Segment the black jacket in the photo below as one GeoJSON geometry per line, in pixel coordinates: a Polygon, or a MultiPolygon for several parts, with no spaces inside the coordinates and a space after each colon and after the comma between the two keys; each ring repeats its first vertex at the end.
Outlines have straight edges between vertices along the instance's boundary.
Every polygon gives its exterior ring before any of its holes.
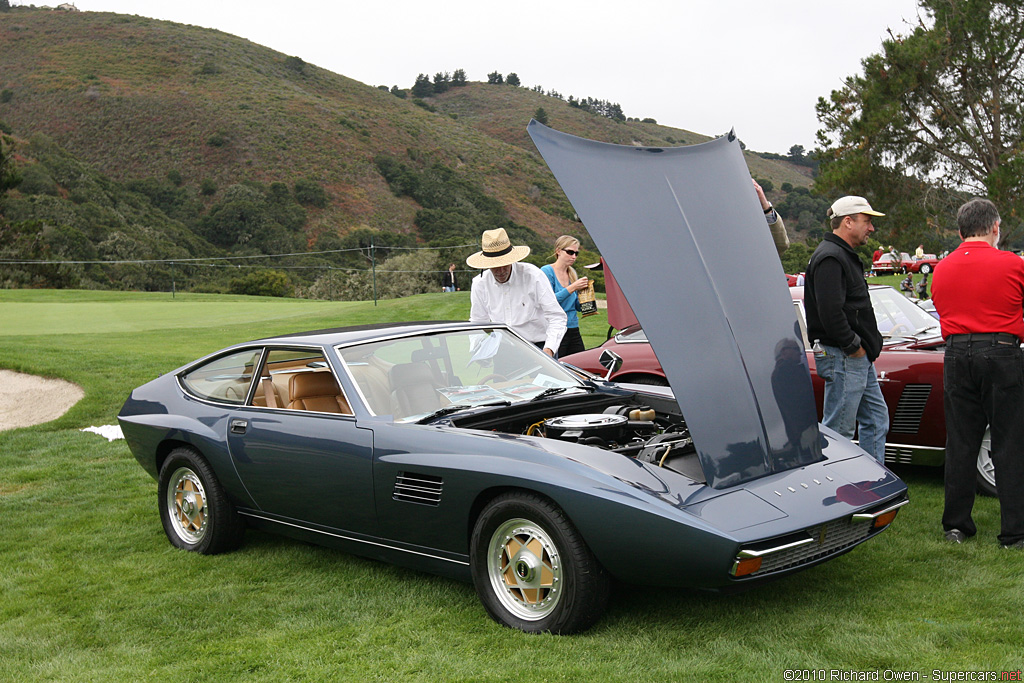
{"type": "Polygon", "coordinates": [[[871,361],[877,359],[882,347],[882,337],[878,330],[864,274],[864,266],[857,254],[844,240],[832,233],[827,233],[811,257],[805,277],[805,305],[808,339],[841,348],[847,355],[854,354],[862,345],[871,361]]]}

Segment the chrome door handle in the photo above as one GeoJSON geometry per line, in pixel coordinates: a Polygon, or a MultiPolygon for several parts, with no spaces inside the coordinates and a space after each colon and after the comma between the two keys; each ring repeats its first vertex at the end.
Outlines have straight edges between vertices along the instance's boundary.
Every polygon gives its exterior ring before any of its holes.
{"type": "Polygon", "coordinates": [[[247,429],[247,421],[243,419],[232,419],[230,422],[230,432],[233,434],[244,434],[247,429]]]}

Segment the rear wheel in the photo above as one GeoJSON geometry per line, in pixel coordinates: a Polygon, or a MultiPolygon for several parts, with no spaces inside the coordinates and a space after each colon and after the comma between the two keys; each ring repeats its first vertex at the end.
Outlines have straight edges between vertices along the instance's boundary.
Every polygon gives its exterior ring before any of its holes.
{"type": "Polygon", "coordinates": [[[978,456],[977,467],[977,487],[979,492],[988,496],[997,496],[997,491],[995,473],[995,469],[991,457],[991,433],[990,429],[986,429],[978,456]]]}
{"type": "Polygon", "coordinates": [[[486,610],[500,624],[530,633],[572,633],[587,629],[600,618],[607,606],[610,582],[608,576],[563,511],[547,499],[528,493],[510,493],[498,497],[485,508],[476,523],[471,541],[471,569],[475,588],[486,610]]]}
{"type": "Polygon", "coordinates": [[[240,545],[245,529],[243,520],[237,513],[206,460],[192,449],[183,447],[172,450],[161,468],[158,489],[159,509],[164,530],[170,541],[175,547],[203,554],[215,554],[232,550],[240,545]]]}
{"type": "Polygon", "coordinates": [[[932,268],[930,264],[923,264],[920,268],[920,272],[923,274],[927,274],[931,272],[932,268]]]}

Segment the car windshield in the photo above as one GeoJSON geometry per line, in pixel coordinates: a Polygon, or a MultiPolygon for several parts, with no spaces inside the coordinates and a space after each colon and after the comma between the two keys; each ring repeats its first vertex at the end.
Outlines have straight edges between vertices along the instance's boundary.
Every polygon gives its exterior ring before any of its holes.
{"type": "Polygon", "coordinates": [[[617,334],[615,338],[618,343],[642,342],[646,342],[648,341],[645,333],[641,327],[637,326],[633,326],[617,334]]]}
{"type": "Polygon", "coordinates": [[[461,331],[405,337],[337,348],[350,376],[358,388],[368,407],[376,415],[393,415],[399,422],[412,422],[454,406],[508,405],[538,397],[547,390],[586,390],[581,382],[560,364],[537,348],[504,329],[473,329],[461,331]]]}
{"type": "Polygon", "coordinates": [[[884,338],[912,337],[939,333],[939,322],[907,298],[891,287],[884,288],[871,288],[870,295],[879,330],[884,338]]]}

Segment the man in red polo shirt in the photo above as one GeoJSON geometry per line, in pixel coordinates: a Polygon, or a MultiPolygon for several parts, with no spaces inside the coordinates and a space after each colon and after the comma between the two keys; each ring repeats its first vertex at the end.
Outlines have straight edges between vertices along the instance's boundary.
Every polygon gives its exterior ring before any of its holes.
{"type": "Polygon", "coordinates": [[[942,522],[946,539],[959,544],[977,532],[972,516],[976,484],[976,460],[987,425],[991,427],[991,449],[1001,510],[1001,532],[998,539],[1004,548],[1024,549],[1024,354],[1020,345],[1024,337],[1024,260],[1012,253],[998,250],[1000,219],[996,205],[985,199],[974,199],[961,206],[956,217],[962,244],[936,266],[931,290],[946,344],[944,360],[944,403],[947,431],[945,470],[945,506],[942,522]]]}

